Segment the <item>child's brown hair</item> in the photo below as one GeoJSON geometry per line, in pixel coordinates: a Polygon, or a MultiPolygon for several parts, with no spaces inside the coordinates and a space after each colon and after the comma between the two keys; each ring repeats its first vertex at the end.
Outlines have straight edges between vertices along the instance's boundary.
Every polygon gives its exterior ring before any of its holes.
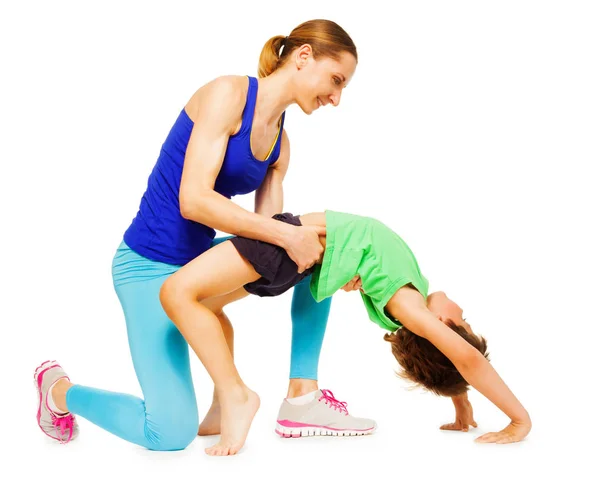
{"type": "MultiPolygon", "coordinates": [[[[401,328],[393,334],[386,334],[383,339],[391,343],[392,352],[403,370],[397,374],[401,377],[421,386],[437,395],[444,396],[457,396],[467,391],[469,385],[452,362],[428,340],[413,333],[405,327],[401,328]]],[[[488,359],[487,342],[485,338],[468,333],[466,329],[449,321],[447,325],[488,359]]]]}

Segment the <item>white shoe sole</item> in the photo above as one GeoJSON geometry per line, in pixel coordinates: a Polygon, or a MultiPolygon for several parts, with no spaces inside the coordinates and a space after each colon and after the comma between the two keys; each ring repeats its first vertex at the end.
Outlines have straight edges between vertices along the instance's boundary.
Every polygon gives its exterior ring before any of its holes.
{"type": "Polygon", "coordinates": [[[278,423],[276,425],[275,431],[280,437],[289,438],[294,438],[314,436],[362,436],[371,434],[376,430],[376,426],[369,429],[361,430],[343,430],[331,429],[323,426],[285,427],[278,423]]]}

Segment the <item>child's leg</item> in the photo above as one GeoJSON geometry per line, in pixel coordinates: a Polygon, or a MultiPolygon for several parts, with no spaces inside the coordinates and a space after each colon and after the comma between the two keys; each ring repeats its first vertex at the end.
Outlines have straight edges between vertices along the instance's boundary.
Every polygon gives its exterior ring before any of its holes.
{"type": "MultiPolygon", "coordinates": [[[[231,322],[224,312],[222,307],[249,295],[243,288],[240,289],[224,296],[215,297],[201,302],[215,313],[220,322],[229,350],[234,358],[234,331],[231,322]]],[[[220,434],[220,428],[221,410],[216,389],[214,389],[211,406],[199,426],[198,431],[198,436],[216,435],[220,434]]]]}
{"type": "MultiPolygon", "coordinates": [[[[309,289],[310,276],[295,286],[292,302],[292,342],[290,380],[287,397],[293,397],[300,396],[318,389],[317,376],[319,357],[327,322],[331,301],[331,297],[319,303],[313,299],[309,289]]],[[[229,348],[233,358],[233,342],[234,332],[230,321],[223,311],[224,306],[248,295],[244,288],[224,296],[212,298],[201,302],[213,311],[219,320],[229,348]]],[[[212,403],[198,430],[200,436],[220,434],[220,418],[221,410],[216,389],[214,390],[212,403]]]]}
{"type": "Polygon", "coordinates": [[[113,265],[114,286],[125,315],[129,345],[134,366],[143,394],[144,399],[127,394],[119,393],[78,385],[72,386],[55,401],[57,405],[83,417],[104,429],[128,441],[153,450],[177,450],[185,448],[195,437],[198,421],[196,399],[190,369],[187,343],[162,309],[159,299],[159,291],[164,279],[179,267],[154,262],[143,258],[123,245],[117,252],[113,265]],[[66,399],[66,408],[59,405],[66,399]]]}
{"type": "MultiPolygon", "coordinates": [[[[290,380],[288,391],[288,397],[299,396],[317,389],[318,367],[319,359],[331,305],[331,297],[317,303],[310,292],[310,275],[294,287],[291,309],[292,329],[291,355],[290,362],[290,380]]],[[[326,226],[326,221],[324,212],[317,212],[301,215],[302,225],[326,226]]],[[[215,239],[214,245],[231,238],[231,236],[215,239]]],[[[227,325],[223,325],[226,331],[227,325]]]]}
{"type": "Polygon", "coordinates": [[[221,406],[221,441],[216,445],[207,449],[207,453],[217,455],[235,454],[242,447],[259,404],[259,397],[243,383],[236,368],[219,320],[213,311],[201,302],[208,299],[228,294],[241,288],[244,284],[255,281],[260,277],[249,262],[242,258],[230,242],[224,242],[207,251],[183,267],[166,280],[161,290],[161,302],[167,314],[175,324],[206,368],[214,383],[221,406]]]}

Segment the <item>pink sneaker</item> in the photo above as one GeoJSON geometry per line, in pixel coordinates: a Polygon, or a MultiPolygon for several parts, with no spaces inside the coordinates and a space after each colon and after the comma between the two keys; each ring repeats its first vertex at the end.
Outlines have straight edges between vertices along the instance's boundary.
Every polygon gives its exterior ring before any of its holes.
{"type": "Polygon", "coordinates": [[[34,376],[34,382],[38,392],[39,402],[37,416],[38,425],[45,434],[63,444],[75,439],[79,433],[79,429],[74,415],[70,413],[62,414],[56,413],[49,408],[47,398],[50,387],[60,379],[63,378],[69,379],[58,363],[54,361],[46,361],[39,366],[35,371],[34,376]]]}
{"type": "Polygon", "coordinates": [[[330,390],[318,390],[315,397],[310,403],[303,405],[293,405],[284,399],[279,412],[275,431],[280,437],[295,438],[306,436],[359,436],[373,433],[376,428],[376,422],[370,419],[354,417],[348,413],[346,402],[341,402],[335,398],[330,390]]]}

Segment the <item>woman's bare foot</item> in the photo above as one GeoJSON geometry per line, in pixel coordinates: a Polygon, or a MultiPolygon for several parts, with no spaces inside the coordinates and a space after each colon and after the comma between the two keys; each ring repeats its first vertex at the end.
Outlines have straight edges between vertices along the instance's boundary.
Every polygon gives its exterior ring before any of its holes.
{"type": "Polygon", "coordinates": [[[220,421],[221,423],[221,408],[219,402],[216,400],[214,400],[209,409],[204,419],[199,426],[198,432],[198,436],[205,436],[216,435],[220,434],[221,430],[220,421]]]}
{"type": "Polygon", "coordinates": [[[219,395],[221,406],[221,437],[218,443],[210,447],[205,450],[207,454],[218,456],[234,455],[243,447],[253,419],[260,405],[260,398],[256,393],[244,386],[239,389],[234,391],[224,392],[219,395]]]}

